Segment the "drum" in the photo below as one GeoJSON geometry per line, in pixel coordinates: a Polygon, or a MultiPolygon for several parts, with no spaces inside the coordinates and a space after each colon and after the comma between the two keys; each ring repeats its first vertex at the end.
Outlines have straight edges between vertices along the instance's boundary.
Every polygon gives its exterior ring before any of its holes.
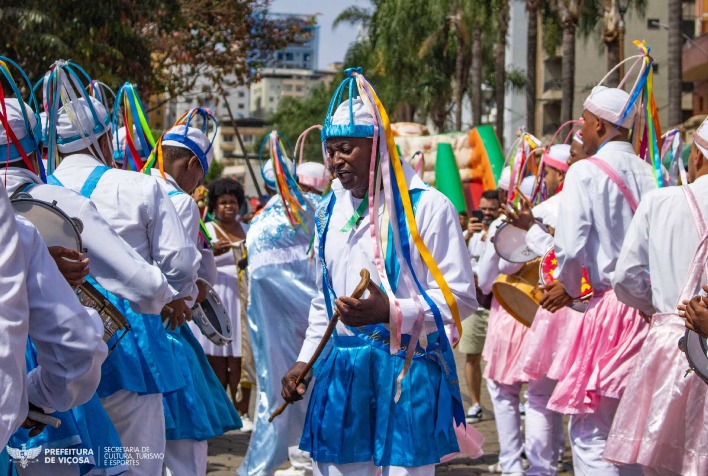
{"type": "Polygon", "coordinates": [[[525,264],[518,272],[513,275],[500,275],[493,284],[492,289],[494,296],[501,306],[512,316],[524,325],[530,327],[543,297],[543,292],[539,289],[538,282],[538,277],[540,262],[540,258],[537,258],[525,264]]]}
{"type": "MultiPolygon", "coordinates": [[[[540,274],[540,280],[542,285],[549,285],[557,280],[558,265],[555,254],[555,251],[552,247],[543,257],[541,261],[540,274]]],[[[585,312],[589,301],[593,294],[593,290],[589,282],[589,277],[586,269],[583,269],[583,274],[581,284],[581,295],[578,299],[574,301],[568,306],[578,312],[585,312]]]]}
{"type": "MultiPolygon", "coordinates": [[[[77,251],[82,251],[81,233],[83,226],[80,220],[70,218],[56,206],[56,202],[49,203],[34,199],[29,195],[23,193],[12,199],[11,202],[15,213],[30,221],[36,228],[48,247],[59,246],[77,251]]],[[[90,283],[85,282],[73,289],[82,305],[96,310],[103,322],[104,330],[103,340],[107,342],[120,330],[125,330],[110,350],[112,350],[130,329],[130,325],[120,311],[90,283]]]]}
{"type": "Polygon", "coordinates": [[[685,334],[679,341],[679,349],[686,354],[689,366],[702,380],[708,384],[708,341],[695,332],[687,329],[685,334]]]}
{"type": "Polygon", "coordinates": [[[203,335],[213,343],[219,346],[224,346],[231,342],[233,339],[230,317],[219,297],[212,287],[203,279],[199,279],[207,288],[207,298],[203,301],[194,305],[192,309],[192,319],[199,328],[203,335]]]}
{"type": "Polygon", "coordinates": [[[539,256],[527,247],[525,239],[527,231],[514,226],[508,223],[504,223],[499,226],[493,239],[495,249],[498,255],[507,261],[515,263],[525,263],[539,257],[539,256]]]}

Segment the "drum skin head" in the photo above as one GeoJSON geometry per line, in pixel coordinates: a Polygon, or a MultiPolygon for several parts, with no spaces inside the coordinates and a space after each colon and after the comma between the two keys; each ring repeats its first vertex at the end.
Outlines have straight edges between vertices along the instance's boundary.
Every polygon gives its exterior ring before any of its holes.
{"type": "Polygon", "coordinates": [[[48,247],[55,246],[60,246],[80,252],[82,247],[80,233],[73,221],[56,207],[48,203],[33,199],[23,199],[12,200],[12,205],[15,212],[31,222],[37,229],[48,247]]]}
{"type": "Polygon", "coordinates": [[[507,223],[504,223],[498,228],[494,237],[494,246],[498,255],[509,262],[518,263],[525,263],[538,257],[526,244],[525,237],[528,232],[507,223]]]}
{"type": "Polygon", "coordinates": [[[204,336],[216,345],[223,346],[231,342],[233,337],[230,318],[228,313],[221,302],[217,294],[209,284],[202,280],[207,285],[207,298],[194,306],[192,316],[194,321],[200,329],[204,336]]]}

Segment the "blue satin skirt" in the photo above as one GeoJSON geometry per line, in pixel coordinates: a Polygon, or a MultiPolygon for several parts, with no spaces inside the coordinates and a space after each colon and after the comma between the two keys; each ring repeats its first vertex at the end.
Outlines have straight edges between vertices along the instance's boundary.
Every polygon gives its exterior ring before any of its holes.
{"type": "MultiPolygon", "coordinates": [[[[43,448],[73,448],[85,450],[92,450],[93,454],[85,464],[79,464],[80,474],[87,474],[90,470],[92,474],[109,476],[119,474],[128,469],[124,461],[111,460],[106,462],[102,457],[105,447],[122,447],[118,433],[96,394],[86,403],[66,412],[56,412],[51,415],[60,419],[62,423],[58,429],[48,426],[37,436],[29,438],[29,430],[20,427],[13,435],[8,443],[10,447],[19,448],[24,444],[28,448],[41,446],[43,448]]],[[[37,367],[36,352],[29,339],[26,351],[26,360],[28,372],[37,367]]]]}
{"type": "Polygon", "coordinates": [[[241,428],[242,424],[239,415],[212,369],[199,343],[194,336],[189,326],[184,325],[175,330],[168,329],[167,333],[172,349],[186,384],[183,388],[163,395],[167,431],[166,435],[168,440],[188,439],[205,440],[221,435],[230,430],[241,428]]]}
{"type": "Polygon", "coordinates": [[[408,374],[402,382],[402,393],[398,403],[394,402],[396,379],[403,367],[404,358],[390,355],[385,349],[372,347],[356,336],[333,336],[333,345],[330,352],[316,368],[310,403],[299,448],[311,453],[313,460],[326,463],[345,464],[371,461],[378,466],[401,466],[412,467],[439,463],[442,457],[459,450],[453,426],[452,396],[442,377],[440,366],[425,358],[414,359],[408,374]]]}
{"type": "MultiPolygon", "coordinates": [[[[132,328],[108,356],[102,367],[102,376],[97,392],[102,399],[120,390],[135,392],[142,395],[171,392],[183,387],[185,382],[174,358],[160,315],[139,314],[132,310],[128,301],[117,297],[103,288],[92,278],[88,277],[89,282],[122,312],[130,324],[132,328]]],[[[121,331],[107,343],[110,349],[121,331]]]]}

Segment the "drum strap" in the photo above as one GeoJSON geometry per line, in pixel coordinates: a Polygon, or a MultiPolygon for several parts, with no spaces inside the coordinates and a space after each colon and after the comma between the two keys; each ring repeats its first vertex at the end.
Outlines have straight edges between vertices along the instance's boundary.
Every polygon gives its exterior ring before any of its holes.
{"type": "Polygon", "coordinates": [[[29,182],[21,184],[14,192],[13,192],[9,198],[10,200],[11,201],[16,198],[22,193],[26,193],[30,190],[36,185],[38,185],[34,182],[29,182]]]}
{"type": "Polygon", "coordinates": [[[682,289],[678,299],[677,305],[682,303],[683,299],[690,299],[698,289],[701,278],[705,270],[706,259],[708,259],[708,234],[705,219],[700,209],[695,195],[692,189],[687,185],[681,187],[689,206],[690,211],[699,236],[699,243],[695,252],[694,257],[688,272],[682,289]]]}
{"type": "Polygon", "coordinates": [[[90,198],[102,176],[111,169],[111,167],[105,166],[96,166],[93,170],[89,175],[86,181],[80,190],[80,194],[87,198],[90,198]]]}
{"type": "Polygon", "coordinates": [[[619,188],[621,193],[627,201],[634,215],[638,206],[638,202],[621,177],[609,164],[595,157],[591,157],[586,159],[588,162],[592,163],[602,170],[619,188]]]}

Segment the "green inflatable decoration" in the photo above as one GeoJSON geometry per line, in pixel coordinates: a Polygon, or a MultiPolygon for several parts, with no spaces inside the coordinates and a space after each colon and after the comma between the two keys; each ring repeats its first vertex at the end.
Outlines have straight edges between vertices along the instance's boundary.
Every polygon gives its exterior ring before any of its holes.
{"type": "Polygon", "coordinates": [[[448,198],[453,204],[458,212],[467,211],[459,170],[454,156],[451,144],[447,143],[438,143],[437,154],[435,167],[436,181],[436,188],[448,198]]]}
{"type": "Polygon", "coordinates": [[[495,181],[498,181],[505,162],[505,156],[496,134],[492,125],[482,125],[475,127],[484,145],[493,173],[495,181]]]}

